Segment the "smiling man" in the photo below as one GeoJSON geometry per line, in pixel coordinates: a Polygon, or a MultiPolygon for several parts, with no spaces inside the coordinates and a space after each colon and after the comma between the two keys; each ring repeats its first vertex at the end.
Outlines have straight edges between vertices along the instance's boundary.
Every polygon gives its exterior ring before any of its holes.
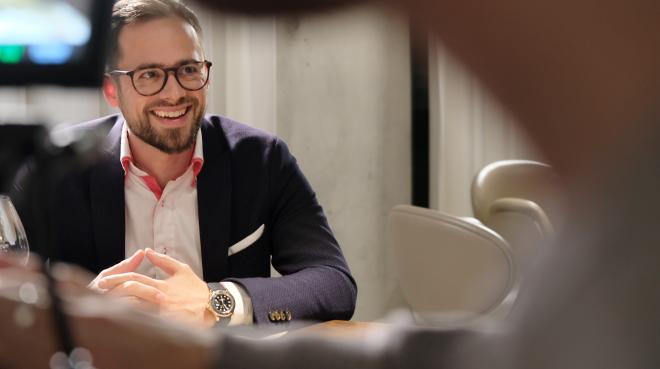
{"type": "Polygon", "coordinates": [[[111,51],[102,91],[109,104],[120,109],[121,113],[78,125],[76,131],[108,127],[107,147],[102,160],[81,175],[68,178],[58,186],[51,213],[52,225],[51,259],[76,263],[98,274],[90,288],[156,307],[165,315],[208,325],[218,322],[230,325],[269,322],[276,323],[299,319],[312,320],[349,319],[354,311],[357,288],[314,193],[284,143],[277,137],[223,117],[205,114],[207,89],[212,63],[206,59],[201,43],[201,29],[197,18],[185,5],[173,0],[121,0],[114,5],[111,35],[111,51]],[[270,278],[270,260],[282,277],[270,278]]]}

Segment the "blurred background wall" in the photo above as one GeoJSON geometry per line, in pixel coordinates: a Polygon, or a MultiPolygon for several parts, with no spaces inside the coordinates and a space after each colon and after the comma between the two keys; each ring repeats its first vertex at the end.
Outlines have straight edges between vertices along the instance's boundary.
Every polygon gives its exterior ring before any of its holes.
{"type": "Polygon", "coordinates": [[[431,41],[429,49],[430,147],[430,180],[429,195],[430,207],[461,216],[472,216],[470,189],[473,178],[480,169],[491,162],[508,159],[527,159],[543,161],[542,157],[529,142],[514,120],[486,90],[444,49],[439,41],[431,41]]]}
{"type": "MultiPolygon", "coordinates": [[[[360,6],[315,16],[256,19],[223,15],[202,9],[198,11],[204,30],[204,42],[207,58],[213,62],[208,112],[225,115],[281,136],[287,143],[316,191],[358,283],[358,306],[354,320],[375,320],[394,307],[403,306],[392,266],[394,262],[388,248],[385,225],[388,211],[393,205],[411,202],[411,144],[410,51],[407,22],[381,9],[360,6]]],[[[430,49],[430,206],[456,215],[470,215],[469,188],[473,175],[485,164],[497,159],[538,157],[526,143],[508,117],[437,42],[430,49]]],[[[40,88],[0,89],[0,122],[39,121],[51,124],[78,122],[112,113],[96,90],[66,90],[54,87],[40,88]]]]}

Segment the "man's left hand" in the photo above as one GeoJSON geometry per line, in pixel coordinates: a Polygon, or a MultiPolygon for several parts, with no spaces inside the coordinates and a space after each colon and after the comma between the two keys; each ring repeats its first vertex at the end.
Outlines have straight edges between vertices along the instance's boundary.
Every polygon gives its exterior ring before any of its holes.
{"type": "Polygon", "coordinates": [[[160,308],[161,315],[193,323],[209,326],[213,324],[214,320],[206,308],[208,303],[209,291],[207,284],[198,277],[187,264],[178,261],[167,255],[159,253],[151,249],[146,249],[146,256],[153,265],[163,270],[169,277],[164,280],[157,280],[135,273],[126,273],[107,276],[98,281],[99,287],[108,290],[109,294],[119,296],[132,296],[153,302],[150,295],[141,296],[142,292],[146,293],[154,288],[160,291],[158,304],[160,308]]]}

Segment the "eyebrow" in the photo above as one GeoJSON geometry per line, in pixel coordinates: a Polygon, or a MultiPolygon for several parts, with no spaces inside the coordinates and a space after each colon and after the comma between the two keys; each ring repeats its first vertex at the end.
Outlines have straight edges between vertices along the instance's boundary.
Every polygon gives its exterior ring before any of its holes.
{"type": "MultiPolygon", "coordinates": [[[[166,68],[165,64],[159,63],[145,63],[137,66],[134,70],[152,68],[166,68]]],[[[194,59],[185,59],[179,61],[173,65],[171,66],[176,67],[191,63],[200,63],[201,61],[194,59]]]]}

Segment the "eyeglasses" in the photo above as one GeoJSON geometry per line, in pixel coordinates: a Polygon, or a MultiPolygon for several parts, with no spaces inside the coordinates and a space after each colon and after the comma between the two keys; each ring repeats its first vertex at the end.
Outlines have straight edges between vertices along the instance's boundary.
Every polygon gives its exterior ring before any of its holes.
{"type": "Polygon", "coordinates": [[[169,76],[169,72],[174,72],[175,78],[181,87],[187,90],[192,91],[200,90],[207,84],[212,63],[206,60],[199,62],[195,61],[178,66],[167,68],[154,67],[142,68],[130,71],[114,70],[107,73],[110,75],[125,75],[130,77],[134,88],[140,95],[147,96],[151,96],[160,92],[166,86],[169,76]]]}

